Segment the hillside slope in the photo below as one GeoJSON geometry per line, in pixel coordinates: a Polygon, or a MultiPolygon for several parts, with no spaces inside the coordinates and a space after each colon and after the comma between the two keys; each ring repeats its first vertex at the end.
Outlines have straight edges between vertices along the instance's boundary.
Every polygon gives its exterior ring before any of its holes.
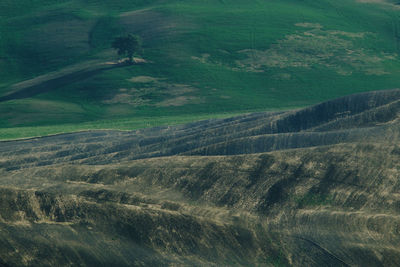
{"type": "Polygon", "coordinates": [[[400,262],[400,196],[399,192],[400,158],[398,108],[400,89],[365,93],[337,99],[306,108],[286,112],[254,113],[226,119],[206,120],[179,126],[152,128],[134,131],[92,131],[16,141],[0,142],[0,243],[0,263],[6,266],[69,266],[73,265],[92,266],[115,264],[122,266],[372,266],[397,266],[400,262]]]}
{"type": "Polygon", "coordinates": [[[0,133],[6,129],[16,128],[10,138],[35,136],[33,127],[24,135],[20,134],[19,127],[56,126],[53,130],[43,129],[38,135],[75,130],[100,128],[107,129],[133,129],[144,126],[139,123],[148,119],[151,125],[170,124],[183,114],[193,121],[200,116],[207,118],[223,114],[299,108],[342,96],[360,92],[397,88],[400,82],[400,63],[398,55],[399,10],[395,5],[352,0],[299,1],[295,0],[269,1],[241,0],[179,1],[143,0],[137,1],[117,0],[112,2],[100,0],[89,1],[77,0],[45,0],[35,1],[21,0],[16,3],[10,1],[0,2],[0,100],[0,133]],[[76,76],[69,76],[67,71],[87,69],[106,62],[116,62],[119,58],[110,47],[113,38],[124,33],[138,34],[143,38],[144,47],[142,55],[146,63],[94,72],[81,72],[76,76]],[[126,119],[125,127],[111,123],[119,119],[126,119]],[[33,83],[37,85],[23,90],[20,85],[33,83]],[[47,81],[53,77],[59,77],[56,83],[47,81]]]}

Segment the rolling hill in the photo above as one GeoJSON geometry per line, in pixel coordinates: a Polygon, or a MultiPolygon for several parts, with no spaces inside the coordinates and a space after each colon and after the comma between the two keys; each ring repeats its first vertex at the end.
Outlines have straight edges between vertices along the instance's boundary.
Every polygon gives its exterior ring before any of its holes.
{"type": "Polygon", "coordinates": [[[399,171],[400,161],[399,130],[400,90],[362,93],[325,102],[306,108],[283,112],[264,112],[247,114],[229,118],[207,120],[176,126],[167,126],[130,131],[91,131],[0,143],[0,226],[0,259],[3,266],[92,266],[107,265],[130,266],[395,266],[400,263],[399,238],[399,171]]]}
{"type": "Polygon", "coordinates": [[[101,1],[63,0],[22,1],[2,1],[0,11],[0,122],[2,138],[17,138],[91,129],[132,129],[198,120],[202,118],[225,117],[245,112],[282,110],[302,107],[353,93],[397,88],[400,81],[398,51],[399,10],[395,3],[379,1],[332,0],[312,1],[283,0],[259,1],[230,0],[188,1],[127,0],[101,1]],[[143,63],[135,65],[93,71],[106,63],[117,62],[118,56],[109,46],[114,37],[127,32],[139,35],[144,39],[143,63]]]}
{"type": "Polygon", "coordinates": [[[396,0],[114,0],[1,0],[0,5],[0,266],[400,266],[400,89],[399,29],[400,25],[400,7],[396,0]],[[126,64],[109,46],[114,38],[125,33],[138,34],[143,40],[143,50],[135,64],[126,64]]]}

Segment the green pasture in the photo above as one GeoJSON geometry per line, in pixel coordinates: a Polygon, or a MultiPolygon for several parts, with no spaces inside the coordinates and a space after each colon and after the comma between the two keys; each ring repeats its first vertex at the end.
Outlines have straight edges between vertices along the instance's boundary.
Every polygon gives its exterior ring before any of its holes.
{"type": "Polygon", "coordinates": [[[59,84],[43,93],[25,98],[0,102],[0,138],[5,139],[35,136],[88,129],[130,129],[163,124],[174,124],[193,120],[254,111],[298,108],[341,96],[359,92],[397,88],[400,83],[399,37],[400,9],[390,4],[360,3],[354,0],[303,0],[224,0],[151,1],[49,0],[21,1],[3,1],[0,5],[0,97],[14,91],[13,84],[82,64],[92,60],[102,62],[119,60],[109,45],[115,36],[127,32],[142,36],[144,43],[142,56],[146,63],[107,70],[81,80],[59,84]]]}

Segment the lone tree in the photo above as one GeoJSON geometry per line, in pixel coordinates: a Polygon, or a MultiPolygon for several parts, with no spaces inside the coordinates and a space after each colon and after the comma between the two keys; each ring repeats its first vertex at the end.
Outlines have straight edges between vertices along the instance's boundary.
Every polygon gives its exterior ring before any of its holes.
{"type": "Polygon", "coordinates": [[[127,55],[129,59],[129,62],[132,63],[134,54],[138,53],[141,49],[141,44],[142,42],[140,37],[136,35],[131,34],[127,34],[127,35],[116,37],[112,43],[112,48],[116,49],[118,53],[118,55],[127,55]]]}

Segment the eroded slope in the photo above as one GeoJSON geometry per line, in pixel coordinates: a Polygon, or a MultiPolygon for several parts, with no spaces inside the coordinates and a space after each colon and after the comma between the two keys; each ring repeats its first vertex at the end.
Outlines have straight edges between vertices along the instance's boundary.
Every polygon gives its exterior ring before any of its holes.
{"type": "Polygon", "coordinates": [[[400,263],[400,182],[400,167],[399,125],[397,119],[399,90],[392,90],[355,95],[327,102],[308,108],[289,112],[249,114],[228,119],[203,121],[186,125],[139,130],[134,132],[96,131],[1,143],[0,148],[0,199],[0,263],[7,265],[78,265],[91,266],[115,264],[122,266],[266,266],[283,265],[306,266],[395,266],[400,263]]]}

